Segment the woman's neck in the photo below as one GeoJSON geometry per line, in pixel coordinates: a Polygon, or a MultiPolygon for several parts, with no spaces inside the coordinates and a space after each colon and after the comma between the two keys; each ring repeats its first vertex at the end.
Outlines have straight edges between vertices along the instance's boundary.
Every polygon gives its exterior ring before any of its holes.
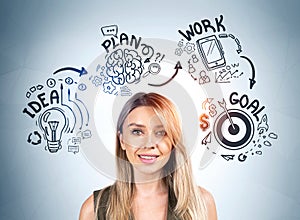
{"type": "Polygon", "coordinates": [[[135,191],[136,195],[144,196],[148,196],[156,194],[163,194],[167,192],[168,190],[167,186],[165,184],[162,179],[160,179],[155,181],[143,183],[136,183],[135,186],[135,191]]]}
{"type": "Polygon", "coordinates": [[[161,179],[155,181],[143,183],[135,183],[135,191],[132,204],[132,212],[135,219],[144,219],[142,220],[149,219],[167,219],[168,199],[168,188],[161,179]]]}

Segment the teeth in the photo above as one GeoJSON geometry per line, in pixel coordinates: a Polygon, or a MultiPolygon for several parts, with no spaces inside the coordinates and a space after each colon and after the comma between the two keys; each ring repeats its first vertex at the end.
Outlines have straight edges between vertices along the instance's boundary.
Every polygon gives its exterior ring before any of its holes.
{"type": "Polygon", "coordinates": [[[148,159],[148,160],[156,158],[156,156],[149,156],[141,155],[139,156],[143,159],[148,159]]]}

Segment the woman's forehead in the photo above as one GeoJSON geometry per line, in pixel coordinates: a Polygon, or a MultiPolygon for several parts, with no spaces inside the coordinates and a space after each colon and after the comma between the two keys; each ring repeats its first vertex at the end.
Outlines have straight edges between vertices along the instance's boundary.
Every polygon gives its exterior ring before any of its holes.
{"type": "Polygon", "coordinates": [[[134,109],[129,113],[124,122],[124,127],[131,126],[129,125],[146,126],[152,126],[150,127],[157,126],[162,126],[163,124],[161,118],[152,107],[146,106],[142,106],[134,109]]]}

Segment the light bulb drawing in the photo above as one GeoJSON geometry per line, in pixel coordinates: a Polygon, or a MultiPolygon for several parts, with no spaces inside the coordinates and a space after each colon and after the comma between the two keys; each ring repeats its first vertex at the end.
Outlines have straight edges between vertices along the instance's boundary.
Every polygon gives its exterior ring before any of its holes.
{"type": "Polygon", "coordinates": [[[47,147],[46,147],[51,153],[55,153],[60,149],[62,148],[61,141],[62,134],[65,130],[68,124],[68,120],[65,115],[63,110],[59,108],[55,107],[45,111],[39,118],[39,125],[43,131],[44,132],[44,136],[47,141],[47,147]]]}

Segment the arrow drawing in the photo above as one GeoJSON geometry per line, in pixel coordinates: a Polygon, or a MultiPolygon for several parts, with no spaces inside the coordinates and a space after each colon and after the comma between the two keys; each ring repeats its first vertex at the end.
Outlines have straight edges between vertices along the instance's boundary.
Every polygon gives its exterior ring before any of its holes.
{"type": "Polygon", "coordinates": [[[251,60],[247,57],[245,56],[240,56],[240,57],[245,59],[249,62],[252,69],[252,78],[249,78],[250,82],[250,88],[251,90],[256,82],[255,79],[255,69],[254,65],[251,60]]]}
{"type": "Polygon", "coordinates": [[[168,83],[176,76],[180,68],[181,70],[182,68],[182,67],[179,61],[178,61],[174,68],[175,69],[176,69],[175,73],[174,74],[170,79],[165,82],[161,84],[154,84],[148,83],[148,85],[153,86],[158,86],[156,87],[166,85],[168,83]]]}
{"type": "Polygon", "coordinates": [[[86,69],[83,67],[80,69],[82,70],[71,67],[65,67],[60,69],[59,69],[54,72],[53,75],[55,75],[57,73],[64,71],[73,71],[79,73],[80,78],[81,76],[86,74],[88,73],[86,69]]]}

